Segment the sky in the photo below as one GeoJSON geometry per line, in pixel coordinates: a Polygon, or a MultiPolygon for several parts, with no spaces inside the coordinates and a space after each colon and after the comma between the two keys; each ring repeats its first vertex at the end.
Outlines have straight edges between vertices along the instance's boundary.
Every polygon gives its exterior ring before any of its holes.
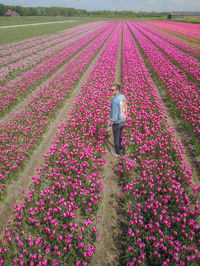
{"type": "Polygon", "coordinates": [[[102,10],[114,10],[116,11],[129,10],[137,12],[140,11],[152,12],[150,11],[160,12],[167,11],[165,12],[174,11],[200,11],[200,0],[95,0],[38,0],[0,0],[0,3],[7,5],[18,5],[26,7],[36,7],[40,6],[47,7],[55,6],[62,7],[70,7],[82,9],[86,9],[87,11],[102,10]]]}

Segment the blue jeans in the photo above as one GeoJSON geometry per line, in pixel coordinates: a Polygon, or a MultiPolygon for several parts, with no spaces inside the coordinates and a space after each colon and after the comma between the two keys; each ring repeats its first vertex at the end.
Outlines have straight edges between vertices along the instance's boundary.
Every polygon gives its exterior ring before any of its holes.
{"type": "Polygon", "coordinates": [[[125,125],[125,121],[118,123],[114,123],[112,127],[113,131],[114,139],[115,150],[118,155],[120,155],[120,149],[122,148],[121,145],[123,133],[122,134],[123,130],[123,129],[125,125]]]}

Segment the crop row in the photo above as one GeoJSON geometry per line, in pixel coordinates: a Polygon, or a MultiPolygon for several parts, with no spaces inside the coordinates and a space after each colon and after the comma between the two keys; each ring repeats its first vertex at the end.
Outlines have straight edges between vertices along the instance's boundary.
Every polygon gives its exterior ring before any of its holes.
{"type": "Polygon", "coordinates": [[[3,56],[9,54],[7,53],[11,53],[14,51],[11,49],[17,49],[17,46],[19,50],[24,49],[25,49],[30,46],[39,44],[39,43],[43,42],[42,39],[44,38],[48,38],[49,36],[47,33],[46,35],[38,36],[36,36],[36,37],[23,40],[17,42],[13,42],[5,45],[0,45],[0,55],[3,56]]]}
{"type": "Polygon", "coordinates": [[[2,190],[0,192],[5,189],[6,183],[12,180],[16,176],[16,172],[23,164],[25,159],[29,157],[36,143],[40,140],[48,125],[56,115],[57,110],[60,109],[69,93],[71,92],[81,75],[87,67],[95,55],[104,43],[114,28],[115,24],[113,23],[111,27],[110,27],[66,65],[63,70],[53,76],[49,82],[49,84],[43,86],[38,90],[24,110],[15,114],[7,121],[0,125],[0,157],[1,165],[0,182],[2,190]]]}
{"type": "Polygon", "coordinates": [[[197,194],[200,189],[200,186],[191,187],[192,181],[191,182],[192,174],[191,170],[183,160],[183,151],[179,141],[176,140],[173,134],[173,130],[167,123],[167,118],[164,112],[164,109],[155,89],[149,73],[144,64],[128,27],[124,23],[123,34],[123,50],[122,69],[124,93],[127,97],[129,113],[126,127],[125,127],[123,144],[126,150],[125,155],[122,159],[119,169],[123,174],[124,185],[122,197],[126,216],[127,226],[127,233],[124,237],[123,241],[125,245],[124,264],[129,265],[193,265],[194,260],[200,256],[199,243],[199,231],[198,219],[200,212],[199,200],[197,194]]]}
{"type": "MultiPolygon", "coordinates": [[[[80,28],[74,28],[67,31],[64,32],[66,33],[61,32],[60,34],[55,34],[52,36],[44,38],[42,43],[28,47],[29,48],[25,49],[18,51],[19,50],[13,48],[13,52],[9,54],[0,58],[0,65],[6,65],[6,67],[10,70],[11,70],[15,69],[18,65],[15,66],[14,63],[18,62],[19,64],[19,59],[21,59],[25,58],[26,56],[26,60],[30,59],[31,60],[35,60],[33,59],[35,58],[30,55],[37,54],[41,54],[38,52],[42,52],[42,50],[46,49],[61,42],[74,36],[94,28],[94,25],[85,25],[80,28]]],[[[97,22],[96,29],[102,27],[103,25],[97,22]]],[[[1,68],[0,72],[2,72],[1,68]]]]}
{"type": "MultiPolygon", "coordinates": [[[[84,25],[83,24],[72,28],[62,31],[58,33],[49,35],[49,34],[44,35],[35,37],[33,38],[26,39],[21,41],[15,42],[9,44],[3,45],[0,46],[0,56],[11,55],[16,52],[19,51],[24,50],[31,47],[35,46],[44,42],[47,42],[53,39],[56,39],[74,31],[83,29],[83,30],[90,24],[84,25]]],[[[89,23],[94,27],[101,24],[103,26],[104,23],[105,25],[105,21],[103,24],[102,22],[98,23],[99,22],[95,23],[89,23]]]]}
{"type": "Polygon", "coordinates": [[[0,110],[3,115],[12,105],[13,105],[22,98],[22,96],[27,94],[31,90],[34,88],[51,74],[54,72],[72,56],[76,53],[95,38],[109,26],[107,25],[95,31],[88,35],[84,34],[85,37],[80,40],[80,35],[73,39],[78,42],[74,43],[71,47],[67,47],[63,50],[53,55],[49,58],[44,60],[43,62],[38,65],[35,65],[32,69],[27,71],[23,73],[21,78],[17,78],[11,81],[3,86],[0,86],[1,90],[0,95],[1,96],[0,101],[0,110]]]}
{"type": "Polygon", "coordinates": [[[172,44],[176,47],[187,53],[191,54],[191,55],[196,57],[196,59],[199,59],[200,57],[200,52],[194,49],[190,46],[187,45],[182,42],[168,36],[151,28],[152,25],[151,22],[139,22],[139,25],[143,26],[146,29],[152,33],[160,37],[166,41],[172,44]]]}
{"type": "Polygon", "coordinates": [[[164,21],[159,21],[153,22],[152,20],[151,24],[161,28],[166,29],[170,31],[183,36],[187,36],[191,38],[192,39],[199,40],[200,36],[200,28],[199,24],[188,23],[184,23],[164,21]]]}
{"type": "MultiPolygon", "coordinates": [[[[25,43],[27,44],[27,47],[21,46],[23,47],[18,46],[8,49],[5,48],[4,53],[5,51],[5,55],[1,55],[0,62],[1,65],[6,65],[14,61],[16,61],[15,62],[21,58],[36,52],[39,50],[52,45],[55,43],[57,43],[60,38],[66,37],[76,31],[76,28],[71,28],[64,33],[64,32],[62,32],[55,34],[45,36],[36,43],[33,41],[33,43],[29,42],[25,43]],[[9,52],[6,51],[8,50],[9,52]]],[[[82,29],[77,30],[78,32],[82,29]]]]}
{"type": "Polygon", "coordinates": [[[119,22],[112,35],[98,59],[82,89],[80,94],[73,105],[73,108],[68,120],[64,121],[60,127],[60,133],[55,137],[48,154],[44,155],[47,159],[45,169],[38,169],[38,175],[33,178],[34,187],[29,193],[29,195],[24,195],[25,200],[19,206],[15,206],[16,212],[14,222],[11,222],[5,229],[5,235],[0,244],[0,264],[27,265],[85,265],[90,262],[96,248],[94,243],[98,237],[98,230],[96,226],[98,204],[102,196],[101,192],[103,188],[101,170],[105,161],[102,157],[104,151],[105,137],[102,128],[105,124],[105,117],[108,117],[108,110],[107,106],[109,94],[108,88],[112,83],[114,79],[117,55],[120,36],[121,25],[119,22]]]}
{"type": "MultiPolygon", "coordinates": [[[[28,56],[16,62],[14,62],[6,66],[4,66],[0,69],[0,73],[1,81],[6,84],[7,84],[9,80],[16,78],[19,79],[19,75],[24,72],[29,70],[36,65],[38,65],[46,60],[50,58],[51,55],[59,54],[61,51],[65,49],[73,43],[94,31],[94,27],[88,28],[88,31],[81,32],[83,31],[81,31],[77,33],[72,33],[72,35],[68,37],[64,37],[60,38],[59,42],[54,46],[48,48],[47,46],[45,50],[41,49],[38,53],[28,56]]],[[[58,42],[58,38],[57,41],[58,42]]]]}
{"type": "Polygon", "coordinates": [[[193,76],[200,84],[200,62],[187,54],[186,54],[166,41],[164,40],[158,35],[153,34],[143,27],[142,27],[137,23],[133,24],[136,26],[138,30],[139,30],[152,42],[163,52],[168,56],[170,60],[173,59],[177,65],[179,68],[179,66],[184,70],[191,74],[192,78],[193,76]]]}
{"type": "Polygon", "coordinates": [[[148,61],[149,66],[154,73],[156,73],[157,81],[162,84],[163,88],[167,90],[166,96],[173,109],[175,114],[181,119],[183,129],[187,131],[192,137],[192,141],[195,146],[197,154],[200,152],[198,149],[199,145],[200,124],[200,120],[199,91],[198,84],[190,82],[184,72],[179,69],[172,63],[166,57],[162,52],[139,31],[130,23],[129,24],[130,28],[134,35],[137,41],[148,61]]]}

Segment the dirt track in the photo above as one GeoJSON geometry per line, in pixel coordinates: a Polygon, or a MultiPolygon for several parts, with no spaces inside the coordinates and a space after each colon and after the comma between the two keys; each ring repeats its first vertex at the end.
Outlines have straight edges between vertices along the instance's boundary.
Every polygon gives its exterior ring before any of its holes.
{"type": "Polygon", "coordinates": [[[14,28],[19,27],[33,26],[42,25],[49,24],[64,23],[72,22],[76,22],[79,20],[67,20],[69,21],[64,21],[48,22],[36,23],[28,24],[16,25],[4,26],[0,26],[0,29],[14,28]]]}
{"type": "MultiPolygon", "coordinates": [[[[113,156],[109,151],[114,150],[113,139],[113,135],[109,140],[107,148],[108,152],[105,157],[106,161],[104,168],[104,176],[103,183],[104,187],[102,204],[100,208],[99,215],[99,226],[98,224],[99,232],[101,237],[101,241],[97,244],[97,248],[95,257],[91,264],[94,266],[101,266],[105,265],[108,266],[119,265],[120,249],[119,241],[121,232],[121,222],[124,218],[119,214],[121,214],[120,201],[122,190],[122,185],[120,182],[120,175],[117,169],[119,163],[119,159],[113,156]]],[[[115,82],[121,83],[121,68],[122,46],[122,30],[121,33],[121,38],[119,44],[118,56],[117,61],[115,76],[115,82]]]]}

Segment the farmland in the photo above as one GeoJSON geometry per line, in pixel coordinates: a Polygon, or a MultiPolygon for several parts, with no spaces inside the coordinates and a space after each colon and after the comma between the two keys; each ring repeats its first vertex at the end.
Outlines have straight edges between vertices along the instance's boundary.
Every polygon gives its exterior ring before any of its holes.
{"type": "Polygon", "coordinates": [[[41,32],[26,40],[24,35],[21,40],[0,45],[0,108],[1,112],[0,133],[0,265],[102,265],[106,263],[112,265],[197,265],[200,258],[200,226],[199,222],[200,160],[200,101],[199,97],[200,73],[200,24],[163,21],[97,21],[88,23],[74,22],[61,31],[41,35],[41,32]],[[128,103],[128,115],[122,141],[124,152],[119,158],[112,157],[110,151],[113,147],[112,135],[106,130],[110,116],[111,86],[113,82],[120,82],[128,103]]]}

